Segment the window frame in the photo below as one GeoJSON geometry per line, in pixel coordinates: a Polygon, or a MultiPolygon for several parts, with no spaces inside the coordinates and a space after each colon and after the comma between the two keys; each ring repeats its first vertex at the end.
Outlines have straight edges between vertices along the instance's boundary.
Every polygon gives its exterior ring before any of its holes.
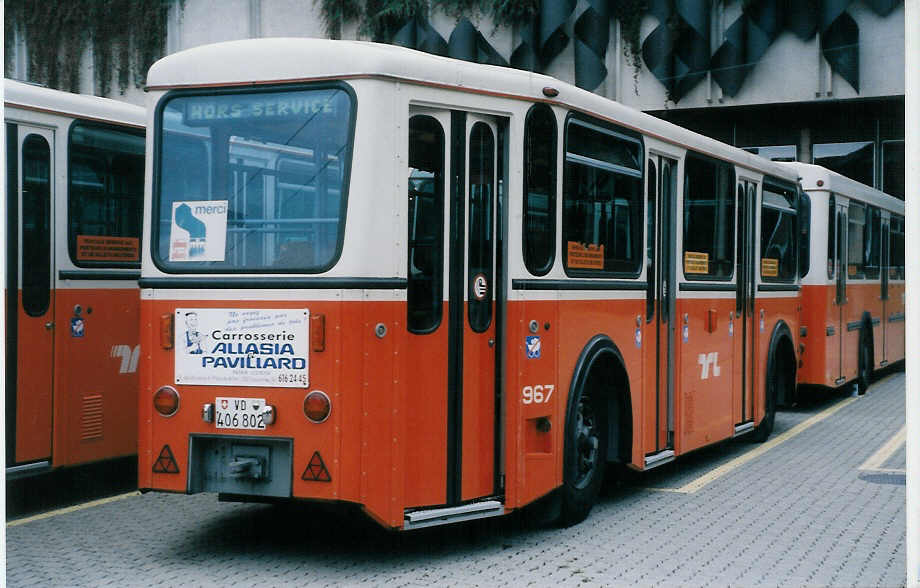
{"type": "Polygon", "coordinates": [[[639,167],[638,171],[573,153],[571,164],[584,165],[612,173],[634,178],[638,183],[636,202],[641,208],[636,228],[631,228],[636,258],[634,271],[617,271],[569,267],[566,244],[562,244],[562,264],[565,275],[571,278],[634,279],[640,277],[644,268],[645,252],[644,232],[646,199],[645,190],[645,148],[643,135],[621,126],[598,119],[576,111],[569,111],[563,125],[562,176],[562,190],[559,198],[562,204],[561,221],[561,231],[559,239],[563,239],[566,233],[566,215],[565,208],[567,196],[566,188],[569,178],[568,166],[570,162],[568,145],[569,139],[569,125],[575,124],[638,146],[637,162],[639,167]]]}
{"type": "Polygon", "coordinates": [[[761,186],[761,200],[759,214],[759,227],[760,237],[758,245],[759,251],[757,267],[761,282],[772,284],[776,283],[783,284],[793,283],[799,279],[800,275],[799,249],[800,239],[798,232],[800,217],[799,203],[800,203],[798,187],[792,184],[788,184],[773,177],[765,176],[761,186]],[[778,266],[778,275],[775,277],[763,276],[763,261],[764,257],[763,244],[763,211],[766,207],[781,212],[791,210],[794,217],[793,221],[791,246],[793,247],[791,263],[792,267],[791,275],[787,277],[780,276],[778,266]],[[792,204],[786,208],[766,203],[763,194],[771,188],[773,192],[792,192],[792,204]]]}
{"type": "Polygon", "coordinates": [[[75,119],[70,125],[68,132],[67,147],[67,243],[69,257],[74,266],[84,268],[121,268],[136,269],[140,268],[144,225],[144,182],[143,171],[146,167],[146,137],[144,129],[130,126],[111,123],[103,123],[81,119],[75,119]],[[139,233],[137,237],[138,243],[138,260],[134,262],[77,260],[76,234],[72,233],[73,228],[71,222],[73,208],[76,204],[74,197],[72,185],[74,180],[73,150],[73,140],[75,129],[82,128],[100,129],[137,135],[143,139],[144,147],[142,154],[142,169],[140,201],[138,208],[139,217],[138,222],[139,233]]]}
{"type": "Polygon", "coordinates": [[[257,86],[181,89],[171,90],[159,99],[154,114],[153,166],[151,184],[151,217],[148,221],[150,233],[149,253],[156,268],[165,274],[206,274],[261,275],[321,274],[327,272],[337,264],[342,255],[347,224],[347,215],[351,176],[354,154],[358,99],[352,86],[342,81],[322,81],[318,82],[285,84],[269,84],[257,86]],[[204,266],[180,266],[160,258],[158,253],[160,234],[161,179],[163,160],[163,114],[167,105],[174,99],[201,96],[226,96],[239,94],[252,95],[317,90],[334,89],[344,91],[350,100],[349,121],[347,136],[348,158],[344,163],[341,201],[339,214],[340,222],[336,248],[328,263],[323,266],[312,268],[260,268],[256,269],[221,267],[217,268],[204,266]]]}
{"type": "MultiPolygon", "coordinates": [[[[430,114],[424,113],[410,113],[408,120],[410,146],[412,123],[413,119],[426,119],[432,121],[440,132],[440,151],[439,155],[440,173],[436,172],[433,180],[435,184],[435,208],[437,223],[435,234],[435,242],[432,247],[432,284],[433,312],[424,327],[419,326],[417,319],[413,318],[411,301],[415,280],[412,276],[411,268],[413,254],[415,250],[415,238],[412,233],[415,217],[410,209],[407,214],[407,255],[406,260],[407,300],[406,307],[407,317],[406,322],[408,331],[413,334],[420,335],[430,334],[438,330],[443,320],[444,249],[444,223],[446,171],[446,153],[447,143],[446,134],[442,122],[430,114]]],[[[412,159],[407,151],[407,165],[411,169],[412,159]]]]}
{"type": "Polygon", "coordinates": [[[681,241],[679,266],[685,280],[697,282],[717,282],[730,283],[734,280],[738,255],[738,188],[739,178],[734,166],[730,163],[713,158],[694,151],[687,151],[683,164],[683,184],[680,197],[681,205],[680,227],[681,241]],[[687,202],[687,162],[694,160],[714,166],[716,173],[714,180],[718,182],[719,169],[730,171],[730,180],[727,185],[733,204],[732,221],[733,225],[731,239],[729,240],[732,250],[732,254],[730,262],[730,271],[727,276],[715,276],[711,273],[703,274],[687,273],[686,268],[686,234],[684,229],[688,211],[687,202]]]}
{"type": "Polygon", "coordinates": [[[523,156],[522,221],[522,256],[526,269],[533,275],[539,277],[548,274],[552,269],[556,262],[557,223],[559,216],[557,208],[559,201],[558,176],[559,155],[558,144],[559,127],[556,115],[552,108],[545,104],[540,103],[532,106],[525,117],[523,140],[523,156]],[[530,238],[528,223],[532,209],[528,205],[530,196],[528,188],[530,174],[528,142],[532,117],[541,111],[550,115],[553,127],[551,148],[552,160],[549,167],[551,176],[550,180],[551,192],[548,196],[548,208],[550,217],[547,223],[549,228],[550,253],[548,259],[544,260],[543,265],[538,265],[528,256],[528,245],[530,238]]]}

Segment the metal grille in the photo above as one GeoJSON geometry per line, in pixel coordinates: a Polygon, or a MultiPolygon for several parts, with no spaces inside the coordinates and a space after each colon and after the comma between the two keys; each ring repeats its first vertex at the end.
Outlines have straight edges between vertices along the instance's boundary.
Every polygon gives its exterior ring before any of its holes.
{"type": "Polygon", "coordinates": [[[103,397],[100,395],[83,396],[81,424],[81,439],[84,441],[103,438],[103,397]]]}

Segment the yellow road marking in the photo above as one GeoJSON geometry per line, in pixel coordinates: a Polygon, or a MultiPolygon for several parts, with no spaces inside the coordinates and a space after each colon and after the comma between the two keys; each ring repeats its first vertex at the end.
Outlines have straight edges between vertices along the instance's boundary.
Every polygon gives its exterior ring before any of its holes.
{"type": "Polygon", "coordinates": [[[7,523],[7,527],[14,527],[35,521],[82,510],[140,495],[140,491],[131,492],[106,498],[96,500],[36,515],[13,521],[7,523]]]}
{"type": "Polygon", "coordinates": [[[881,466],[906,442],[906,424],[890,439],[858,468],[861,471],[871,471],[885,473],[903,473],[905,470],[895,469],[886,469],[881,466]]]}
{"type": "Polygon", "coordinates": [[[822,421],[858,398],[852,397],[846,399],[798,424],[792,428],[753,449],[710,471],[698,478],[678,488],[659,488],[649,487],[648,490],[689,494],[695,493],[709,484],[736,469],[742,465],[760,456],[780,444],[792,438],[814,425],[822,421]]]}

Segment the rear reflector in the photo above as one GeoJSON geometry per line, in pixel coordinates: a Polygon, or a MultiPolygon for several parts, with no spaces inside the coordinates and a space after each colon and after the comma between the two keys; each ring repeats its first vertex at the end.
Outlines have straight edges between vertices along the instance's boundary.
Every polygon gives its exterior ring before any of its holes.
{"type": "Polygon", "coordinates": [[[318,424],[324,422],[328,417],[331,411],[331,402],[328,396],[323,391],[315,390],[308,394],[305,398],[303,406],[305,416],[312,422],[318,424]]]}
{"type": "Polygon", "coordinates": [[[164,445],[158,457],[153,466],[153,473],[174,474],[178,474],[180,470],[168,445],[164,445]]]}
{"type": "Polygon", "coordinates": [[[165,417],[169,417],[173,415],[178,411],[179,405],[179,395],[176,389],[170,386],[163,386],[156,391],[153,399],[154,407],[159,414],[165,417]]]}
{"type": "Polygon", "coordinates": [[[310,461],[302,475],[302,480],[307,481],[331,482],[331,477],[327,468],[321,456],[318,451],[315,451],[310,461]]]}

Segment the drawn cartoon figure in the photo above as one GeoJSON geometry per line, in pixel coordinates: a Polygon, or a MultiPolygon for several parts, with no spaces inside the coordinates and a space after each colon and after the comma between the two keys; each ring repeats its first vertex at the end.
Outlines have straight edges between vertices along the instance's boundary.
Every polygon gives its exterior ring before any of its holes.
{"type": "Polygon", "coordinates": [[[201,336],[198,327],[198,318],[196,312],[187,312],[185,315],[186,330],[185,334],[186,338],[186,349],[189,354],[202,354],[203,352],[201,345],[201,336]]]}

